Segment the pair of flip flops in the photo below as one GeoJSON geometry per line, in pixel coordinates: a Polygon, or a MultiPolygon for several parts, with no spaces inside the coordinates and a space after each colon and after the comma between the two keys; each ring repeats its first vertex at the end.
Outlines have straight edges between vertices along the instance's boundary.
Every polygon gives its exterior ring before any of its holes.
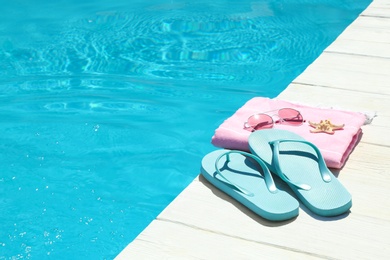
{"type": "Polygon", "coordinates": [[[296,217],[299,213],[299,202],[283,188],[284,182],[288,185],[302,203],[311,211],[320,216],[337,216],[349,211],[352,205],[351,195],[333,174],[329,171],[319,150],[314,144],[308,142],[298,135],[288,131],[273,129],[266,129],[252,133],[249,138],[249,146],[252,153],[248,153],[235,150],[217,150],[206,155],[202,161],[201,174],[212,184],[263,218],[274,221],[282,221],[296,217]],[[270,171],[279,177],[274,178],[270,171]]]}

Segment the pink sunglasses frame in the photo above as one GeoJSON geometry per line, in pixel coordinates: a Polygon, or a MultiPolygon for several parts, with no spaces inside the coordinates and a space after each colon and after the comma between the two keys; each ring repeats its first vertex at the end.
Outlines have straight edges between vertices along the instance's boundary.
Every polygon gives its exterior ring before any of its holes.
{"type": "Polygon", "coordinates": [[[258,130],[272,128],[276,122],[277,123],[291,125],[295,126],[302,125],[305,121],[303,118],[302,114],[298,110],[291,108],[280,108],[282,109],[278,109],[256,114],[251,115],[244,124],[244,129],[251,130],[252,132],[258,130]],[[249,124],[249,121],[254,117],[264,117],[262,122],[260,121],[254,125],[255,124],[249,124]],[[294,112],[293,117],[287,117],[280,114],[284,111],[294,112]],[[279,120],[275,121],[272,116],[278,116],[279,120]],[[269,115],[269,113],[274,112],[276,112],[277,110],[277,114],[269,115]],[[294,118],[298,118],[300,120],[293,120],[294,118]]]}

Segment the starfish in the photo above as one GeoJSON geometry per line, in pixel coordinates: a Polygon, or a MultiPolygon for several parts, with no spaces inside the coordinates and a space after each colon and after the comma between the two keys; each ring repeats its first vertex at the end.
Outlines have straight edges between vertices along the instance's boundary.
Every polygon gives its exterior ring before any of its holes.
{"type": "Polygon", "coordinates": [[[316,129],[310,130],[310,132],[315,133],[319,133],[323,132],[329,134],[333,134],[335,133],[334,130],[339,130],[343,128],[344,126],[344,124],[340,125],[336,125],[332,124],[330,120],[321,120],[320,123],[314,123],[310,121],[309,122],[310,126],[314,127],[316,129]]]}

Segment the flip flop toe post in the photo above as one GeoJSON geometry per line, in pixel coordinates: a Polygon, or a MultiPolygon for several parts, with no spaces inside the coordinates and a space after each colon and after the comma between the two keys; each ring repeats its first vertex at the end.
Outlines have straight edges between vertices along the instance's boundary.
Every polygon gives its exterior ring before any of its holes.
{"type": "Polygon", "coordinates": [[[230,150],[216,150],[206,155],[202,161],[201,174],[213,185],[251,210],[255,213],[264,218],[273,221],[281,221],[293,218],[298,215],[299,205],[298,201],[286,192],[278,189],[269,171],[266,166],[258,157],[251,154],[240,151],[230,150]]]}

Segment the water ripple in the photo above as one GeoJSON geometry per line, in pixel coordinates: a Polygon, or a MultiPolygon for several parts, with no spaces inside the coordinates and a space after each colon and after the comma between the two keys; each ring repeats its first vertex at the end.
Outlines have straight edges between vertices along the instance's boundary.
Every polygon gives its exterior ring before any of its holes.
{"type": "MultiPolygon", "coordinates": [[[[277,5],[266,6],[254,3],[249,10],[232,14],[220,13],[205,14],[201,12],[188,13],[187,6],[180,5],[172,12],[159,12],[173,7],[151,7],[139,13],[112,11],[105,11],[80,19],[71,19],[54,34],[51,39],[43,43],[37,42],[25,46],[15,43],[9,38],[0,49],[1,67],[0,76],[16,75],[24,76],[33,75],[115,74],[136,77],[146,77],[189,80],[224,82],[238,82],[252,84],[257,81],[261,81],[267,73],[260,74],[255,72],[283,70],[287,67],[297,71],[320,51],[307,43],[308,40],[321,41],[321,46],[332,40],[328,36],[328,29],[314,24],[311,19],[299,16],[274,16],[273,13],[281,11],[277,5]],[[313,36],[313,26],[317,27],[313,36]],[[248,70],[248,65],[252,66],[253,70],[248,70]]],[[[27,27],[23,29],[29,31],[40,29],[27,27]]]]}

